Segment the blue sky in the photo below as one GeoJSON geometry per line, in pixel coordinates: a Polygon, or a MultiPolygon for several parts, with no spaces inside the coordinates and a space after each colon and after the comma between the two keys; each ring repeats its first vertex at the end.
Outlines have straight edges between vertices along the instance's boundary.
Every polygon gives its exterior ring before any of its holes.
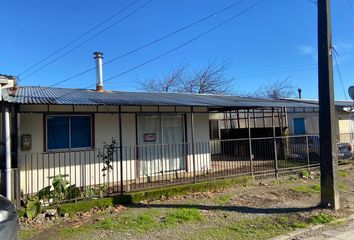
{"type": "MultiPolygon", "coordinates": [[[[304,98],[317,98],[317,22],[316,5],[308,0],[265,0],[260,5],[229,23],[194,42],[162,58],[106,83],[104,88],[118,90],[137,91],[138,81],[160,76],[184,62],[190,64],[191,68],[196,69],[212,60],[233,62],[227,74],[235,78],[234,85],[235,90],[242,93],[255,91],[268,83],[287,78],[295,89],[302,87],[304,98]]],[[[55,1],[34,0],[30,1],[2,0],[0,4],[0,26],[2,34],[0,41],[0,73],[16,75],[72,40],[98,23],[102,21],[133,1],[120,1],[116,0],[96,1],[91,0],[71,1],[67,0],[55,1]]],[[[111,59],[203,17],[238,0],[154,0],[141,10],[53,64],[21,81],[19,85],[50,85],[94,66],[93,51],[103,51],[106,61],[111,59]]],[[[243,3],[196,26],[150,47],[108,65],[104,65],[104,79],[111,77],[154,57],[185,42],[251,5],[256,0],[245,0],[243,3]]],[[[338,61],[346,92],[349,86],[354,84],[354,12],[351,11],[349,1],[354,7],[354,0],[332,1],[332,24],[334,45],[338,54],[338,61]]],[[[95,83],[95,72],[90,72],[59,86],[66,87],[86,87],[95,83]]],[[[345,96],[335,67],[335,99],[345,99],[345,96]]],[[[112,20],[113,22],[148,1],[141,0],[138,4],[112,20]]]]}

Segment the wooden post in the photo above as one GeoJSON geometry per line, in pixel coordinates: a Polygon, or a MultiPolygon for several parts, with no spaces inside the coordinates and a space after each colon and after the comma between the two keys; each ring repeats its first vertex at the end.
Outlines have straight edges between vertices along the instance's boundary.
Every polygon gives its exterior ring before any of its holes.
{"type": "Polygon", "coordinates": [[[339,198],[339,193],[337,183],[337,171],[338,165],[336,139],[336,122],[334,102],[334,94],[332,54],[332,39],[331,28],[330,5],[330,0],[317,0],[318,14],[318,80],[319,102],[319,121],[320,143],[321,184],[321,205],[325,207],[329,207],[333,209],[340,209],[339,198]]]}

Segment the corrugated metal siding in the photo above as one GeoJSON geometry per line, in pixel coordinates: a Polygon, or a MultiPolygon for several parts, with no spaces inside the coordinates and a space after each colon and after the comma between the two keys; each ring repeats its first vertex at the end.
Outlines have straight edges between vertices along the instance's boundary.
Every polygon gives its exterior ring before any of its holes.
{"type": "Polygon", "coordinates": [[[157,93],[135,92],[125,92],[115,91],[97,92],[93,90],[79,89],[54,88],[34,86],[19,87],[15,92],[8,92],[8,90],[3,90],[4,101],[11,103],[28,104],[43,104],[66,105],[120,105],[124,106],[137,105],[178,106],[193,106],[216,107],[316,107],[316,105],[285,100],[270,100],[251,98],[246,98],[234,96],[214,95],[187,94],[177,93],[157,93]]]}

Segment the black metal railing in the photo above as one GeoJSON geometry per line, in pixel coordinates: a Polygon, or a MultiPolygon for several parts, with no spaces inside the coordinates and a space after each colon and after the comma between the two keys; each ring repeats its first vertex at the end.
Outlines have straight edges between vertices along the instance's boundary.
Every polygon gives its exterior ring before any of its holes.
{"type": "MultiPolygon", "coordinates": [[[[108,151],[104,149],[37,153],[24,154],[20,156],[19,167],[20,180],[19,186],[23,196],[28,197],[36,195],[42,198],[43,203],[51,203],[57,201],[65,201],[73,199],[108,195],[161,187],[243,175],[273,174],[277,176],[281,172],[318,167],[320,163],[319,150],[319,140],[318,135],[300,135],[298,136],[290,136],[244,139],[213,140],[204,142],[188,143],[153,144],[138,146],[123,146],[121,150],[115,146],[108,151]],[[62,181],[65,185],[64,189],[56,189],[52,181],[62,181]]],[[[353,144],[353,134],[341,134],[337,139],[353,144]]],[[[353,157],[348,155],[348,160],[353,157]]]]}

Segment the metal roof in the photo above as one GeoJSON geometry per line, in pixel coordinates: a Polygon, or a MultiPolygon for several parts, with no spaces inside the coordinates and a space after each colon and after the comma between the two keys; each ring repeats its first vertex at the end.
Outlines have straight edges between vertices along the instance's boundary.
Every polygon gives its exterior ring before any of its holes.
{"type": "Polygon", "coordinates": [[[227,95],[196,94],[174,93],[158,93],[136,92],[110,91],[98,92],[94,90],[84,89],[54,88],[52,87],[28,86],[22,86],[15,90],[2,89],[3,99],[6,102],[20,104],[42,104],[65,105],[110,105],[133,106],[197,106],[216,108],[251,108],[260,107],[264,108],[277,107],[316,107],[317,105],[306,103],[301,103],[285,100],[274,100],[242,97],[227,95]]]}
{"type": "MultiPolygon", "coordinates": [[[[337,109],[341,109],[342,110],[346,108],[351,108],[351,110],[354,106],[354,101],[350,100],[337,100],[333,102],[335,103],[334,104],[337,109]]],[[[286,100],[300,103],[301,104],[303,103],[316,104],[318,108],[318,100],[314,99],[292,99],[288,98],[290,99],[283,99],[286,100]]]]}

